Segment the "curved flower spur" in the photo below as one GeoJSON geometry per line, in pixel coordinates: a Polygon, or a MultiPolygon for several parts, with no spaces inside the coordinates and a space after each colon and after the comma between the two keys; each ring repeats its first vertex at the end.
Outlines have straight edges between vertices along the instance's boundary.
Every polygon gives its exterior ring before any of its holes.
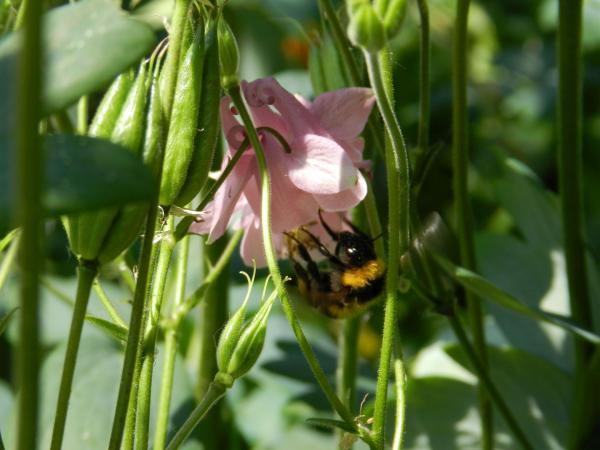
{"type": "MultiPolygon", "coordinates": [[[[285,254],[285,241],[282,233],[310,223],[318,223],[318,212],[321,208],[327,217],[334,218],[326,212],[343,212],[355,207],[367,194],[367,185],[360,169],[369,166],[362,158],[364,143],[359,136],[365,125],[374,103],[373,93],[367,88],[348,88],[322,94],[312,103],[287,91],[272,77],[241,84],[256,127],[263,129],[260,134],[272,182],[272,227],[274,243],[280,255],[285,254]],[[287,147],[282,144],[268,128],[279,134],[287,143],[287,147]]],[[[242,257],[248,266],[254,258],[259,266],[265,265],[260,226],[260,205],[259,172],[253,149],[249,148],[242,156],[196,223],[191,226],[190,232],[209,235],[208,243],[213,242],[224,233],[228,225],[245,230],[241,250],[242,257]]],[[[224,168],[245,139],[245,132],[237,117],[237,111],[232,106],[228,96],[221,100],[221,118],[228,147],[222,166],[224,168]]]]}

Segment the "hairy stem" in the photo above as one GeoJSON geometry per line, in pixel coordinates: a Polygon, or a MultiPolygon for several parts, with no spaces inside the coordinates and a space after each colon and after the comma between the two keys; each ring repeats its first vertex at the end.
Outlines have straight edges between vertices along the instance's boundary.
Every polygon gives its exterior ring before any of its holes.
{"type": "Polygon", "coordinates": [[[168,273],[171,259],[176,243],[173,237],[174,221],[173,216],[169,216],[166,228],[162,233],[156,269],[153,276],[150,298],[150,309],[146,326],[146,334],[144,338],[145,343],[142,355],[142,367],[139,386],[137,412],[136,439],[136,450],[144,450],[148,448],[149,440],[149,428],[153,372],[155,360],[155,351],[158,334],[158,323],[160,319],[168,273]]]}
{"type": "Polygon", "coordinates": [[[386,160],[388,191],[388,233],[389,237],[387,259],[385,313],[383,334],[375,401],[373,429],[373,437],[378,448],[384,449],[384,433],[388,383],[396,323],[396,311],[399,262],[400,256],[408,247],[410,241],[409,216],[409,203],[410,187],[408,155],[400,127],[391,107],[391,103],[385,88],[378,54],[364,52],[370,81],[374,90],[380,112],[384,120],[391,146],[386,146],[386,160]]]}
{"type": "Polygon", "coordinates": [[[72,385],[80,341],[92,284],[98,272],[98,263],[80,260],[78,268],[78,283],[76,296],[68,339],[58,397],[50,449],[53,450],[61,450],[63,439],[72,385]]]}
{"type": "MultiPolygon", "coordinates": [[[[175,364],[178,342],[178,328],[167,328],[165,331],[165,353],[160,392],[153,447],[156,450],[161,450],[165,448],[168,428],[174,375],[175,364]]],[[[173,308],[176,308],[182,304],[185,298],[185,285],[187,274],[187,270],[189,250],[189,237],[185,237],[181,242],[177,256],[176,269],[175,292],[173,303],[173,308]]]]}
{"type": "Polygon", "coordinates": [[[417,145],[419,152],[426,152],[428,148],[429,144],[430,96],[429,68],[430,54],[430,33],[429,14],[427,0],[417,0],[420,19],[420,61],[419,84],[419,119],[417,145]]]}
{"type": "Polygon", "coordinates": [[[401,343],[399,338],[396,334],[394,345],[394,371],[396,391],[396,413],[394,434],[392,444],[392,450],[401,450],[403,443],[405,425],[406,407],[406,373],[404,361],[401,348],[401,343]]]}
{"type": "MultiPolygon", "coordinates": [[[[471,270],[476,270],[476,265],[471,207],[469,199],[468,186],[468,128],[467,105],[467,25],[470,0],[458,0],[454,28],[452,78],[452,89],[453,99],[452,104],[453,146],[452,150],[453,174],[453,185],[455,201],[455,211],[456,223],[459,240],[461,262],[464,267],[471,270]]],[[[471,292],[466,292],[470,328],[473,335],[476,352],[486,368],[487,366],[486,346],[481,305],[471,292]]],[[[480,385],[478,389],[479,408],[482,428],[482,449],[490,450],[494,447],[493,440],[493,421],[491,405],[484,388],[480,385]]]]}
{"type": "MultiPolygon", "coordinates": [[[[337,380],[337,395],[344,403],[350,412],[352,411],[356,400],[356,381],[358,357],[358,338],[361,320],[360,315],[359,317],[349,318],[342,321],[338,339],[338,359],[336,376],[337,380]]],[[[348,446],[344,443],[340,442],[340,449],[349,450],[348,446]]],[[[340,433],[340,440],[344,437],[344,433],[340,433]]]]}
{"type": "Polygon", "coordinates": [[[169,443],[166,450],[177,450],[185,440],[211,409],[224,395],[227,388],[217,381],[213,381],[209,386],[202,400],[196,407],[188,418],[169,443]]]}

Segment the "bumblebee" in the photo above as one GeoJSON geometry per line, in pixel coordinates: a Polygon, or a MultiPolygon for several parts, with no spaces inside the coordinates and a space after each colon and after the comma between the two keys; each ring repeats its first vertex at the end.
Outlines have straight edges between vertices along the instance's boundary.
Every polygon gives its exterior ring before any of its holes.
{"type": "Polygon", "coordinates": [[[304,227],[297,229],[290,233],[285,233],[288,239],[289,256],[297,277],[297,284],[300,294],[307,299],[308,303],[322,313],[333,318],[345,318],[353,316],[369,307],[383,290],[385,279],[385,264],[376,256],[372,238],[347,221],[352,231],[333,231],[323,218],[320,210],[319,217],[322,226],[336,244],[333,255],[314,234],[304,227]],[[320,270],[317,264],[310,255],[309,248],[314,248],[327,258],[328,270],[320,270]]]}

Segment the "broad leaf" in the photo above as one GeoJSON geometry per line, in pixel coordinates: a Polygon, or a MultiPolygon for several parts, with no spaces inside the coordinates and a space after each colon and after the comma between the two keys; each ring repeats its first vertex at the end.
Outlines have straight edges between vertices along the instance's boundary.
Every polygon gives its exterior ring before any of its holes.
{"type": "MultiPolygon", "coordinates": [[[[43,64],[44,85],[42,110],[47,114],[63,109],[76,101],[79,97],[103,87],[122,71],[136,62],[150,50],[156,39],[150,28],[139,22],[128,18],[111,0],[85,0],[54,9],[44,16],[42,40],[45,44],[45,58],[43,64]]],[[[18,32],[9,34],[0,41],[0,115],[3,119],[0,125],[0,132],[11,129],[15,122],[10,123],[17,106],[16,92],[18,51],[20,36],[18,32]]]]}
{"type": "MultiPolygon", "coordinates": [[[[45,176],[42,201],[47,217],[74,213],[149,199],[152,193],[154,182],[151,174],[138,158],[120,146],[104,140],[84,136],[66,135],[54,135],[45,137],[45,176]]],[[[15,168],[11,150],[13,148],[11,140],[0,137],[0,229],[16,223],[14,197],[14,184],[15,168]]]]}
{"type": "MultiPolygon", "coordinates": [[[[536,450],[562,450],[568,434],[571,410],[572,394],[571,379],[566,373],[543,359],[516,349],[500,349],[488,346],[488,357],[491,377],[515,417],[527,434],[528,438],[536,450]]],[[[446,352],[466,369],[470,370],[470,365],[466,356],[460,346],[453,345],[446,348],[446,352]]]]}

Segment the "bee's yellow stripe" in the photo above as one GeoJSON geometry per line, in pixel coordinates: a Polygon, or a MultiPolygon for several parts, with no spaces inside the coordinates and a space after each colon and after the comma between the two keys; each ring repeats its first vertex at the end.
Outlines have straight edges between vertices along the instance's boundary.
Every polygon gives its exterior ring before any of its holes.
{"type": "Polygon", "coordinates": [[[373,260],[360,267],[347,269],[342,273],[341,280],[342,285],[350,287],[354,289],[362,288],[368,286],[371,282],[373,280],[383,275],[385,271],[385,264],[380,260],[373,260]]]}

